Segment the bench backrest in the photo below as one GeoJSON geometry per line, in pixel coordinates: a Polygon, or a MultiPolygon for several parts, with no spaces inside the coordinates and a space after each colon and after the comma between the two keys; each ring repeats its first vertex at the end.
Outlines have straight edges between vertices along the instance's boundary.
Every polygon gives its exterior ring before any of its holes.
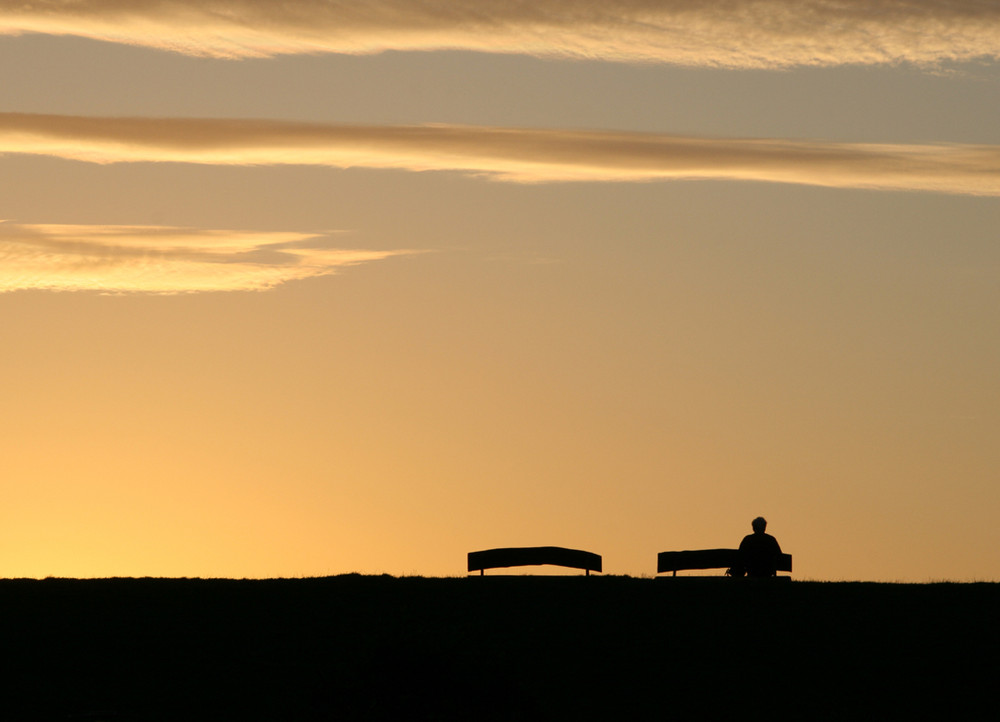
{"type": "Polygon", "coordinates": [[[602,572],[602,556],[589,552],[559,547],[542,547],[498,548],[468,553],[468,572],[478,571],[482,573],[485,569],[541,565],[554,565],[585,570],[589,576],[590,571],[602,572]]]}
{"type": "MultiPolygon", "coordinates": [[[[739,564],[739,551],[735,549],[711,549],[709,550],[693,550],[666,552],[659,552],[657,559],[657,573],[707,569],[731,568],[739,564]]],[[[792,556],[788,554],[780,554],[776,570],[788,572],[792,572],[792,556]]]]}

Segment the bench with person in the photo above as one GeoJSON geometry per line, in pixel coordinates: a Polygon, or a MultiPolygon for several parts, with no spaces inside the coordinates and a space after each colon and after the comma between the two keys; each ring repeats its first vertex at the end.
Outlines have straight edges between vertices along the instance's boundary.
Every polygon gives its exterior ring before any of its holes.
{"type": "Polygon", "coordinates": [[[672,572],[674,577],[679,570],[727,569],[726,575],[737,577],[747,576],[757,578],[775,577],[778,571],[792,572],[792,556],[782,552],[776,539],[765,531],[768,522],[762,517],[757,517],[752,522],[753,533],[744,537],[738,549],[716,549],[659,553],[657,561],[657,574],[672,572]]]}

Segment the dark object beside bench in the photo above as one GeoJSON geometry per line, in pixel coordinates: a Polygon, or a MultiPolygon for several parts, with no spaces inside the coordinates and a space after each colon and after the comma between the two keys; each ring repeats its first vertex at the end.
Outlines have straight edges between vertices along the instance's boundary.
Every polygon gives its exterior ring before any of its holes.
{"type": "MultiPolygon", "coordinates": [[[[729,569],[737,566],[740,561],[740,555],[738,549],[711,549],[705,550],[671,551],[659,553],[657,559],[657,573],[673,572],[674,577],[677,571],[688,570],[715,569],[729,569]]],[[[788,554],[780,554],[776,571],[792,572],[792,556],[788,554]]]]}
{"type": "Polygon", "coordinates": [[[587,575],[592,571],[602,572],[602,556],[589,552],[559,547],[547,546],[543,547],[500,548],[468,553],[468,572],[479,571],[483,576],[485,569],[541,565],[554,565],[585,570],[587,575]]]}

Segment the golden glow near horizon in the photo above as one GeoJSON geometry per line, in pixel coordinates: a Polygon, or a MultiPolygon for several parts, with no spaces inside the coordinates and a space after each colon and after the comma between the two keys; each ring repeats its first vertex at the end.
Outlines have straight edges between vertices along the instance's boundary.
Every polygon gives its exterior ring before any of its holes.
{"type": "Polygon", "coordinates": [[[979,2],[778,0],[479,3],[371,0],[348,5],[307,0],[271,5],[245,0],[124,3],[114,0],[0,2],[0,319],[4,389],[0,576],[314,576],[349,572],[462,576],[466,552],[500,546],[564,546],[602,553],[606,574],[653,575],[657,551],[736,546],[758,514],[794,559],[796,579],[1000,580],[1000,445],[1000,242],[1000,62],[1000,10],[979,2]]]}

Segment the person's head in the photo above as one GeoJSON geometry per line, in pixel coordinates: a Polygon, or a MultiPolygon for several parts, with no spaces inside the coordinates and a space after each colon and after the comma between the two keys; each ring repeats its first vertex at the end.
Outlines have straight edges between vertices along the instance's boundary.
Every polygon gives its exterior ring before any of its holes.
{"type": "Polygon", "coordinates": [[[752,522],[752,528],[755,533],[764,533],[767,525],[767,521],[762,517],[756,517],[752,522]]]}

